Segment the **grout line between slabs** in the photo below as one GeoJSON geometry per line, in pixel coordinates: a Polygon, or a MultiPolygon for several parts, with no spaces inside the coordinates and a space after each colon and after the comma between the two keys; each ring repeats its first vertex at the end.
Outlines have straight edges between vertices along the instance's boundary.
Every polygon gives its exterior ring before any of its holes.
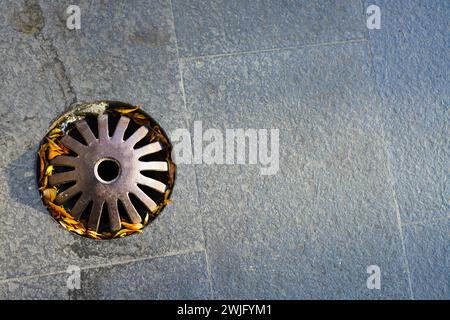
{"type": "MultiPolygon", "coordinates": [[[[197,248],[189,250],[183,250],[175,252],[169,252],[164,254],[151,256],[147,256],[139,258],[131,259],[104,264],[93,265],[79,268],[83,271],[84,270],[98,269],[102,268],[119,266],[137,262],[156,260],[157,259],[189,254],[203,252],[204,248],[197,248]]],[[[53,272],[36,274],[25,276],[14,277],[0,280],[0,284],[2,284],[16,281],[36,279],[41,277],[58,275],[66,273],[65,269],[64,271],[57,271],[53,272]]]]}
{"type": "MultiPolygon", "coordinates": [[[[412,287],[412,279],[410,270],[409,263],[406,252],[406,247],[404,239],[403,230],[403,226],[405,226],[405,222],[402,222],[400,212],[396,191],[395,184],[395,180],[391,168],[392,161],[387,139],[384,128],[384,122],[381,117],[382,107],[382,103],[381,96],[379,91],[377,78],[375,72],[375,68],[373,63],[372,48],[368,30],[365,28],[365,36],[367,39],[367,43],[369,59],[369,66],[371,69],[374,77],[375,83],[375,91],[376,91],[379,109],[378,115],[380,122],[380,126],[382,138],[383,147],[384,147],[387,159],[387,166],[389,181],[391,185],[394,204],[394,208],[395,210],[402,250],[403,252],[403,258],[406,270],[408,281],[408,286],[410,297],[410,299],[414,300],[414,293],[412,287]]],[[[361,13],[364,18],[366,18],[365,2],[364,0],[360,0],[361,8],[361,13]]],[[[365,22],[365,19],[362,20],[365,22]]]]}
{"type": "MultiPolygon", "coordinates": [[[[184,84],[184,79],[182,67],[182,61],[179,54],[178,41],[176,31],[176,26],[173,8],[172,0],[169,0],[170,8],[172,17],[174,34],[175,36],[175,43],[177,59],[180,81],[180,89],[182,94],[183,104],[186,112],[185,123],[189,129],[190,127],[190,122],[188,118],[189,113],[188,111],[187,102],[184,84]]],[[[205,260],[209,285],[210,297],[212,299],[214,299],[214,295],[210,265],[207,250],[207,242],[204,223],[202,214],[199,218],[200,218],[202,229],[203,251],[205,255],[205,260]]],[[[196,167],[194,167],[193,174],[194,174],[197,193],[197,200],[201,208],[201,201],[199,187],[199,182],[196,167]]]]}
{"type": "Polygon", "coordinates": [[[414,300],[414,295],[412,287],[412,279],[410,271],[409,263],[406,252],[406,247],[404,239],[402,224],[399,205],[398,203],[395,185],[395,179],[391,168],[392,164],[391,155],[388,142],[386,136],[384,128],[384,122],[382,119],[382,103],[380,92],[379,93],[377,78],[375,72],[375,68],[373,64],[372,50],[370,40],[368,40],[367,45],[369,62],[369,66],[372,72],[375,82],[375,88],[377,104],[379,108],[378,112],[378,116],[380,123],[380,130],[382,141],[383,146],[386,156],[387,163],[386,164],[388,175],[389,182],[391,186],[394,205],[398,227],[401,245],[403,253],[403,258],[406,270],[408,281],[410,299],[414,300]]]}
{"type": "Polygon", "coordinates": [[[450,217],[440,217],[438,218],[434,218],[426,220],[419,220],[402,222],[402,226],[405,227],[405,226],[418,225],[423,225],[441,222],[446,222],[444,221],[450,220],[450,217]]]}
{"type": "Polygon", "coordinates": [[[349,44],[369,41],[365,38],[356,38],[354,39],[350,39],[346,40],[317,43],[306,44],[294,46],[281,47],[269,49],[263,49],[244,51],[238,51],[234,52],[217,54],[205,55],[196,56],[184,57],[179,58],[182,62],[195,60],[198,59],[210,59],[217,58],[234,56],[250,54],[267,53],[275,52],[288,51],[297,49],[310,48],[324,46],[329,46],[345,44],[349,44]]]}

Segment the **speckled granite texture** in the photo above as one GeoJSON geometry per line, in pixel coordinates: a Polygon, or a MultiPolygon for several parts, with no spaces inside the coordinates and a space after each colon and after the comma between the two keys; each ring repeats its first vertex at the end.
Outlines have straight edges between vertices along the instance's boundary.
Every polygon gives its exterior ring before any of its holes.
{"type": "Polygon", "coordinates": [[[334,299],[449,299],[449,116],[448,1],[299,1],[267,0],[237,1],[168,0],[86,1],[0,0],[0,181],[0,299],[334,299]],[[201,121],[205,129],[279,129],[279,170],[275,175],[261,176],[259,165],[180,164],[172,204],[142,234],[118,240],[98,242],[72,235],[55,223],[41,203],[35,184],[34,170],[37,146],[51,120],[75,102],[101,99],[118,100],[140,104],[170,133],[181,127],[193,133],[194,121],[201,121]],[[81,30],[67,30],[65,9],[72,3],[81,6],[81,30]],[[366,29],[366,7],[375,3],[381,8],[381,30],[366,29]],[[367,289],[369,265],[379,265],[381,272],[381,289],[367,289]],[[81,267],[81,290],[67,288],[69,265],[81,267]]]}

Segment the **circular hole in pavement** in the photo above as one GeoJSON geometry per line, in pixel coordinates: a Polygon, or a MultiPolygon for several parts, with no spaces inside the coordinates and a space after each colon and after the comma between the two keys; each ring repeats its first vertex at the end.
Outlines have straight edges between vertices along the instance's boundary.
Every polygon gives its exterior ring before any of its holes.
{"type": "Polygon", "coordinates": [[[50,126],[48,132],[40,144],[38,152],[38,168],[37,175],[38,187],[42,200],[55,219],[67,230],[76,234],[96,239],[108,239],[122,237],[141,232],[163,209],[170,202],[169,198],[174,187],[176,167],[171,158],[172,146],[168,137],[156,121],[138,107],[126,103],[111,101],[98,101],[93,103],[78,104],[55,120],[50,126]]]}

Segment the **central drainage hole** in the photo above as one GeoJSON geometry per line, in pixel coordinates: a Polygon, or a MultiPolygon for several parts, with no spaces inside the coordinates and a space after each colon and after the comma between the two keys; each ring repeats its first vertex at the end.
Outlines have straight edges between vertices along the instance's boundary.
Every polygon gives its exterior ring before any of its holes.
{"type": "Polygon", "coordinates": [[[120,173],[120,168],[119,164],[116,160],[110,159],[102,159],[97,163],[95,172],[97,177],[101,182],[108,183],[112,182],[117,179],[120,173]]]}

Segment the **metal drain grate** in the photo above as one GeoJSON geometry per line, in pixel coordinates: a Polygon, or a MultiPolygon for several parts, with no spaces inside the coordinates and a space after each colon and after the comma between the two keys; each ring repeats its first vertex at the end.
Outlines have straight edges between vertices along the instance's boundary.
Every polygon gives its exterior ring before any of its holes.
{"type": "Polygon", "coordinates": [[[170,158],[171,146],[167,137],[156,122],[149,116],[136,107],[118,102],[99,102],[78,107],[73,113],[63,115],[49,131],[39,153],[40,161],[39,184],[43,200],[54,216],[65,228],[79,234],[101,239],[125,236],[141,230],[150,220],[156,216],[169,201],[169,196],[174,184],[175,166],[170,158]]]}

